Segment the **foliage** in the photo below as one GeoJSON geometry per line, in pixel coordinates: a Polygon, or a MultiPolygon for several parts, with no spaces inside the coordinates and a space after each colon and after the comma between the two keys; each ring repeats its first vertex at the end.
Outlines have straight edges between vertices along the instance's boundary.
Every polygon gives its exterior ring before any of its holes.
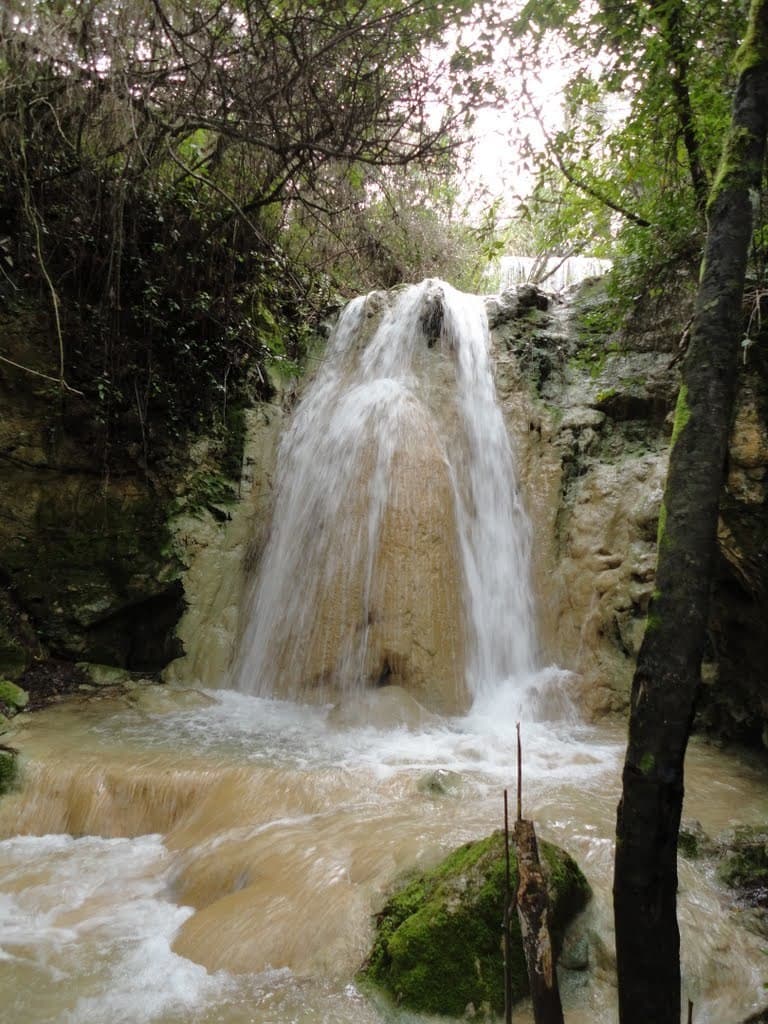
{"type": "Polygon", "coordinates": [[[269,395],[268,364],[300,361],[310,331],[331,293],[368,283],[359,269],[368,246],[374,266],[370,283],[387,284],[429,266],[445,265],[445,201],[436,182],[451,173],[459,129],[490,88],[483,74],[487,46],[471,56],[459,39],[450,51],[430,48],[448,27],[459,33],[473,5],[470,0],[397,2],[333,0],[317,7],[296,0],[193,3],[189,0],[98,0],[88,5],[27,0],[0,12],[0,303],[45,305],[52,312],[50,360],[37,372],[84,396],[107,460],[131,449],[146,466],[162,447],[163,438],[226,420],[228,406],[250,394],[269,395]],[[419,168],[426,201],[418,213],[406,201],[401,168],[419,168]],[[348,255],[331,275],[328,264],[339,256],[327,239],[340,235],[348,255]],[[406,241],[412,224],[421,230],[418,242],[406,241]]]}
{"type": "Polygon", "coordinates": [[[565,0],[545,5],[531,0],[508,23],[514,61],[523,68],[537,68],[539,77],[563,73],[554,66],[567,66],[568,76],[563,89],[564,120],[559,130],[545,127],[540,87],[530,70],[522,78],[520,102],[539,129],[519,143],[537,176],[533,194],[523,211],[537,226],[540,250],[564,253],[584,251],[611,256],[617,264],[615,295],[627,306],[639,288],[657,278],[661,267],[677,261],[696,266],[702,250],[705,202],[718,163],[720,142],[726,129],[734,76],[732,62],[745,21],[742,2],[658,0],[642,5],[610,0],[584,6],[565,0]]]}
{"type": "Polygon", "coordinates": [[[295,207],[287,222],[283,242],[288,254],[319,282],[323,281],[328,294],[349,294],[376,288],[385,288],[435,275],[449,280],[457,287],[472,291],[481,288],[483,271],[506,247],[506,236],[499,222],[500,198],[490,199],[487,194],[464,198],[449,165],[441,177],[413,168],[397,168],[366,175],[340,174],[334,191],[337,199],[344,197],[344,207],[329,218],[315,208],[295,207]]]}

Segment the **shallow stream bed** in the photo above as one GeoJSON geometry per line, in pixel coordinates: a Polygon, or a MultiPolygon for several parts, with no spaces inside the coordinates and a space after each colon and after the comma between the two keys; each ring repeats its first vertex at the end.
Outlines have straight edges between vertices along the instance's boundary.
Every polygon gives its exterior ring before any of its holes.
{"type": "MultiPolygon", "coordinates": [[[[219,690],[202,693],[156,687],[125,696],[72,701],[23,718],[13,742],[23,752],[24,788],[0,801],[0,1020],[27,1024],[373,1024],[427,1020],[384,1006],[357,990],[354,977],[370,946],[372,918],[393,880],[405,871],[433,865],[450,848],[502,826],[504,788],[515,789],[515,702],[502,691],[463,719],[419,718],[411,704],[391,687],[339,709],[294,705],[219,690]]],[[[577,859],[594,889],[594,900],[573,927],[570,941],[589,961],[589,969],[562,972],[564,1003],[568,1024],[608,1024],[616,1019],[610,901],[613,833],[624,733],[615,727],[588,727],[573,721],[523,723],[525,815],[536,819],[540,835],[561,844],[577,859]]],[[[734,1024],[765,1002],[766,942],[745,929],[728,893],[716,884],[713,863],[681,861],[680,917],[683,940],[684,998],[694,1001],[696,1024],[734,1024]]],[[[768,819],[768,786],[761,766],[694,741],[687,762],[685,817],[698,819],[708,833],[768,819]]],[[[514,1021],[531,1021],[526,1007],[519,1007],[514,1021]]]]}

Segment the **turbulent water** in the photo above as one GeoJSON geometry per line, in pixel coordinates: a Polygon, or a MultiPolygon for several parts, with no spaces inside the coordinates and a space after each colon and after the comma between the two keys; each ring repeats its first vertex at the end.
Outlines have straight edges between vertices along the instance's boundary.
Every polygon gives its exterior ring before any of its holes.
{"type": "MultiPolygon", "coordinates": [[[[104,695],[16,718],[25,785],[0,801],[0,1020],[30,1024],[414,1024],[428,1020],[387,1006],[357,989],[355,976],[370,946],[374,916],[400,874],[435,864],[449,849],[501,826],[504,787],[515,787],[515,723],[523,721],[524,808],[542,834],[575,855],[595,894],[567,938],[572,955],[560,978],[568,1024],[607,1024],[617,1018],[610,898],[613,834],[623,746],[621,731],[580,725],[569,697],[570,674],[539,665],[530,582],[530,526],[522,508],[510,446],[494,393],[483,304],[438,282],[353,301],[343,313],[327,356],[283,440],[272,529],[244,615],[239,660],[229,689],[136,688],[126,696],[104,695]]],[[[685,996],[694,1002],[696,1024],[734,1024],[763,1002],[765,950],[704,863],[681,862],[680,908],[685,996]]],[[[713,835],[734,822],[764,822],[768,800],[762,769],[695,744],[688,756],[685,812],[713,835]]],[[[515,1009],[515,1021],[530,1022],[526,1006],[515,1009]]]]}
{"type": "MultiPolygon", "coordinates": [[[[27,758],[25,792],[0,804],[0,873],[0,1019],[27,1024],[285,1024],[378,1024],[427,1020],[383,1007],[358,991],[354,976],[370,944],[373,916],[394,878],[415,866],[431,866],[447,849],[501,825],[503,787],[514,787],[515,706],[476,707],[469,715],[412,726],[376,726],[397,708],[404,719],[412,708],[406,695],[384,690],[340,709],[292,704],[221,691],[198,695],[148,690],[133,706],[107,700],[39,713],[15,739],[27,758]]],[[[589,970],[564,970],[562,980],[568,1024],[610,1024],[616,1013],[610,898],[613,830],[623,739],[619,732],[567,725],[524,723],[524,812],[535,817],[541,834],[563,845],[579,860],[596,895],[575,928],[574,943],[587,951],[589,970]]],[[[764,942],[743,928],[708,864],[681,863],[681,908],[685,989],[695,1003],[697,1024],[731,1024],[761,1003],[765,961],[764,942]]],[[[696,746],[689,756],[686,811],[715,833],[733,821],[764,821],[768,803],[762,772],[716,752],[696,746]]],[[[531,1020],[523,1006],[514,1019],[531,1020]]]]}

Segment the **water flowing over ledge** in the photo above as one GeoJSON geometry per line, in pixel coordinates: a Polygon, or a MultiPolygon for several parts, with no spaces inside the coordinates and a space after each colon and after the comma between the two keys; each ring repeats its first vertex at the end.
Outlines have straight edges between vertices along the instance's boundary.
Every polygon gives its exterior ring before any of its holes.
{"type": "MultiPolygon", "coordinates": [[[[606,1024],[617,1017],[610,888],[624,730],[574,722],[567,672],[540,665],[530,587],[531,534],[494,391],[482,303],[435,281],[355,301],[346,308],[324,363],[284,437],[274,526],[251,594],[238,677],[243,693],[225,689],[233,680],[208,673],[211,692],[152,687],[46,710],[19,727],[25,787],[0,803],[0,1004],[24,1024],[263,1024],[289,1020],[352,1024],[416,1021],[361,996],[353,979],[370,945],[372,917],[398,875],[435,864],[448,849],[500,826],[502,789],[515,785],[515,721],[524,720],[525,813],[536,820],[542,836],[567,848],[583,867],[596,896],[575,928],[563,986],[568,1024],[606,1024]]],[[[695,1001],[697,1024],[740,1020],[763,1003],[764,941],[740,925],[708,862],[680,861],[680,897],[685,994],[695,1001]]],[[[686,810],[712,835],[733,822],[765,821],[764,771],[694,742],[688,756],[686,810]]],[[[210,619],[199,626],[204,645],[220,621],[210,619]]],[[[530,1024],[530,1011],[521,1005],[514,1019],[530,1024]]]]}
{"type": "Polygon", "coordinates": [[[499,269],[499,292],[530,281],[538,284],[547,291],[560,292],[572,287],[590,278],[604,275],[612,268],[612,260],[581,256],[539,258],[515,256],[501,257],[499,269]]]}
{"type": "Polygon", "coordinates": [[[438,280],[356,299],[344,309],[322,365],[295,414],[280,448],[273,526],[251,594],[234,680],[241,692],[305,699],[391,683],[405,687],[429,708],[448,713],[465,709],[472,699],[515,679],[527,679],[539,668],[530,577],[530,527],[519,492],[513,454],[495,392],[490,361],[488,329],[483,302],[438,280]]]}

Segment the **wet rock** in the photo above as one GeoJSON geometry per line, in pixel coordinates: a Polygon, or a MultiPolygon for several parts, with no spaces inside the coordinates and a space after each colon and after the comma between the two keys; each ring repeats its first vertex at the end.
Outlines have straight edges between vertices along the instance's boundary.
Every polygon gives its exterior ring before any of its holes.
{"type": "Polygon", "coordinates": [[[128,670],[116,666],[96,664],[88,662],[78,662],[76,667],[82,670],[88,677],[91,683],[97,686],[115,686],[124,684],[132,679],[132,675],[128,670]]]}
{"type": "MultiPolygon", "coordinates": [[[[461,1017],[470,1003],[476,1008],[487,1003],[495,1014],[502,1013],[504,1000],[500,926],[503,916],[505,863],[503,833],[458,848],[434,870],[414,879],[388,901],[377,918],[377,936],[361,977],[388,992],[399,1005],[421,1012],[461,1017]]],[[[590,896],[589,886],[574,861],[566,852],[546,842],[540,842],[540,852],[549,887],[553,941],[559,953],[566,924],[586,903],[590,896]]],[[[512,922],[512,980],[514,1000],[522,999],[528,991],[527,973],[516,914],[512,922]]],[[[513,856],[511,890],[517,887],[517,871],[513,856]]]]}
{"type": "Polygon", "coordinates": [[[420,327],[427,341],[428,348],[432,348],[439,340],[442,334],[444,319],[444,296],[441,288],[437,287],[430,290],[426,297],[419,321],[420,327]]]}
{"type": "MultiPolygon", "coordinates": [[[[648,296],[639,302],[629,322],[619,325],[602,284],[583,286],[572,305],[554,303],[547,312],[521,310],[516,296],[513,304],[499,296],[500,308],[490,315],[496,347],[497,386],[519,454],[521,479],[529,514],[535,523],[534,557],[541,640],[547,658],[582,675],[583,706],[593,717],[625,711],[655,575],[657,530],[680,366],[676,347],[690,313],[689,278],[673,273],[669,291],[681,300],[670,305],[665,288],[662,306],[648,296]]],[[[768,363],[765,346],[754,345],[743,367],[723,493],[706,665],[697,704],[697,725],[722,739],[768,746],[768,700],[765,696],[765,623],[768,619],[768,363]]]]}
{"type": "Polygon", "coordinates": [[[490,296],[485,299],[486,312],[490,328],[495,329],[512,320],[517,316],[519,307],[516,290],[510,289],[497,296],[490,296]]]}
{"type": "Polygon", "coordinates": [[[0,797],[15,787],[18,775],[18,761],[17,752],[12,748],[0,745],[0,797]]]}
{"type": "Polygon", "coordinates": [[[372,727],[382,729],[391,729],[401,727],[417,730],[437,723],[437,717],[426,709],[403,688],[393,684],[350,695],[342,702],[333,707],[328,716],[328,722],[336,727],[351,728],[372,727]]]}
{"type": "Polygon", "coordinates": [[[718,846],[711,837],[707,835],[700,822],[694,819],[682,821],[678,838],[678,853],[688,859],[697,859],[714,856],[718,850],[718,846]]]}
{"type": "Polygon", "coordinates": [[[526,283],[519,286],[516,291],[518,307],[523,310],[530,309],[535,309],[541,311],[546,311],[550,305],[550,297],[543,291],[535,285],[530,283],[526,283]]]}
{"type": "Polygon", "coordinates": [[[588,935],[581,931],[576,931],[565,936],[559,960],[560,965],[569,971],[584,971],[589,968],[590,958],[590,943],[588,935]]]}
{"type": "Polygon", "coordinates": [[[8,680],[4,679],[0,679],[0,706],[4,706],[12,714],[24,709],[29,704],[29,694],[19,686],[8,680]]]}
{"type": "Polygon", "coordinates": [[[741,825],[720,838],[720,844],[725,853],[717,870],[718,878],[730,888],[738,890],[739,894],[752,902],[765,904],[768,900],[768,829],[756,826],[741,825]]]}
{"type": "Polygon", "coordinates": [[[198,689],[155,685],[149,679],[134,683],[133,688],[128,695],[128,701],[131,706],[138,707],[144,712],[152,714],[168,714],[187,709],[210,707],[216,703],[215,699],[198,689]]]}
{"type": "Polygon", "coordinates": [[[744,1019],[740,1024],[768,1024],[768,1006],[744,1019]]]}
{"type": "Polygon", "coordinates": [[[417,785],[418,791],[425,795],[432,797],[454,796],[460,794],[462,787],[462,780],[460,775],[447,769],[437,769],[421,778],[417,785]]]}

